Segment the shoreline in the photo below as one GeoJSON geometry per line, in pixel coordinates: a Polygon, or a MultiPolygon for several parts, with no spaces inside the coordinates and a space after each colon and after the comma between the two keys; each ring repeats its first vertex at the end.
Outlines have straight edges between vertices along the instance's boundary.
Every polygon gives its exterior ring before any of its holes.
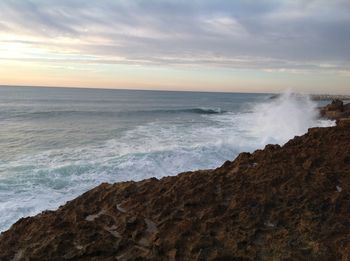
{"type": "Polygon", "coordinates": [[[181,173],[176,176],[159,179],[153,178],[137,182],[126,182],[111,184],[104,183],[53,211],[45,211],[33,217],[22,218],[0,235],[0,260],[33,258],[44,259],[89,259],[93,258],[127,260],[138,258],[145,260],[193,260],[235,259],[233,258],[268,260],[272,258],[282,259],[286,258],[299,259],[345,259],[350,257],[350,244],[345,241],[350,235],[350,225],[348,219],[350,179],[347,174],[350,169],[350,125],[346,107],[337,101],[323,108],[322,116],[338,120],[338,126],[325,128],[311,128],[305,135],[292,139],[283,146],[275,145],[268,145],[262,150],[258,150],[253,153],[242,153],[233,161],[227,161],[217,169],[181,173]]]}
{"type": "MultiPolygon", "coordinates": [[[[350,101],[350,95],[342,95],[324,94],[309,94],[310,99],[314,101],[330,101],[330,102],[334,100],[340,100],[348,102],[350,101]]],[[[275,99],[279,97],[280,97],[281,94],[274,94],[269,98],[271,99],[275,99]]],[[[298,95],[297,92],[296,94],[298,95]]]]}

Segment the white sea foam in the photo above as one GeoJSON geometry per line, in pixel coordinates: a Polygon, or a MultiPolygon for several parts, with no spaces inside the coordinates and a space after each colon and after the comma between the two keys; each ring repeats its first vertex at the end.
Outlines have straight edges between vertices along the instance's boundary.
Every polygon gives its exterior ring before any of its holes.
{"type": "Polygon", "coordinates": [[[332,121],[321,121],[318,116],[317,105],[315,102],[311,101],[307,95],[297,94],[290,91],[286,91],[277,98],[267,103],[256,105],[252,113],[247,120],[252,122],[254,124],[251,132],[260,139],[260,143],[264,145],[270,143],[284,144],[287,141],[297,135],[301,135],[307,132],[308,128],[316,126],[330,126],[334,124],[332,121]]]}
{"type": "Polygon", "coordinates": [[[60,205],[102,182],[115,182],[129,180],[139,180],[153,176],[160,178],[164,176],[173,175],[183,171],[217,167],[226,160],[231,160],[241,151],[252,151],[269,143],[283,144],[289,139],[306,132],[309,127],[332,125],[332,122],[317,120],[316,105],[306,97],[286,93],[277,99],[247,108],[246,112],[217,114],[202,114],[203,121],[190,124],[184,124],[180,121],[162,122],[154,121],[123,132],[116,138],[96,144],[62,149],[53,149],[16,158],[12,160],[10,164],[0,163],[0,230],[6,229],[20,217],[36,214],[44,209],[55,209],[60,205]]]}

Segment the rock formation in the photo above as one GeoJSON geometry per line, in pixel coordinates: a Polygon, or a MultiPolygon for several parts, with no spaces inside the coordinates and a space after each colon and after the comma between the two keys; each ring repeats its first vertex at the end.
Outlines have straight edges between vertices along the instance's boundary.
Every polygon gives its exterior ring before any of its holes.
{"type": "Polygon", "coordinates": [[[321,117],[324,117],[329,119],[336,120],[338,125],[346,126],[350,126],[350,103],[344,105],[343,101],[339,100],[340,99],[336,99],[332,101],[332,103],[322,108],[320,108],[320,113],[321,117]]]}
{"type": "MultiPolygon", "coordinates": [[[[112,184],[103,184],[87,192],[54,211],[46,211],[34,217],[22,218],[7,231],[0,234],[0,260],[218,260],[350,260],[350,127],[341,125],[336,127],[310,129],[307,134],[293,139],[283,146],[269,145],[263,150],[258,150],[253,153],[242,153],[233,161],[228,161],[215,170],[205,170],[183,173],[173,177],[166,177],[159,180],[154,178],[138,182],[127,182],[112,184]]],[[[337,110],[341,107],[336,104],[337,110]]]]}

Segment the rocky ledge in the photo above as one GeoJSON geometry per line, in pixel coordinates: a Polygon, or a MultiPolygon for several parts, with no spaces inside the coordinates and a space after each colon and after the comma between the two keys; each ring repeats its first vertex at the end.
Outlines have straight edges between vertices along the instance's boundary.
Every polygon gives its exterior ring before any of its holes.
{"type": "Polygon", "coordinates": [[[242,153],[233,161],[227,161],[217,169],[183,173],[173,177],[166,177],[159,180],[154,178],[138,182],[128,182],[113,184],[102,184],[61,207],[55,211],[46,211],[34,217],[22,218],[7,231],[0,234],[0,260],[350,260],[350,126],[340,125],[336,127],[310,129],[307,134],[293,139],[283,146],[269,145],[263,150],[258,150],[253,153],[242,153]]]}
{"type": "Polygon", "coordinates": [[[322,108],[320,108],[320,113],[321,117],[324,117],[330,119],[336,120],[338,125],[344,125],[342,126],[350,125],[350,103],[344,104],[343,101],[339,100],[340,99],[336,99],[332,101],[332,103],[322,108]]]}

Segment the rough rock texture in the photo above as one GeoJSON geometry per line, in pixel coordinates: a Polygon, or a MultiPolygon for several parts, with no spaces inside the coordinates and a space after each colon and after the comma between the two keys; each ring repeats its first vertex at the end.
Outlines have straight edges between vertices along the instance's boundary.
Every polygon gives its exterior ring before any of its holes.
{"type": "Polygon", "coordinates": [[[322,117],[323,117],[340,121],[344,120],[346,118],[350,117],[350,103],[344,105],[343,101],[336,99],[337,100],[333,100],[332,103],[320,109],[320,113],[322,117]]]}
{"type": "Polygon", "coordinates": [[[242,153],[232,162],[228,161],[218,169],[183,173],[173,177],[168,177],[158,180],[154,178],[138,182],[128,182],[113,184],[103,184],[84,194],[55,211],[46,211],[34,217],[21,219],[8,230],[0,235],[0,260],[218,260],[350,260],[350,127],[318,128],[310,129],[306,135],[295,138],[282,147],[275,145],[269,145],[263,150],[258,150],[252,154],[242,153]]]}

